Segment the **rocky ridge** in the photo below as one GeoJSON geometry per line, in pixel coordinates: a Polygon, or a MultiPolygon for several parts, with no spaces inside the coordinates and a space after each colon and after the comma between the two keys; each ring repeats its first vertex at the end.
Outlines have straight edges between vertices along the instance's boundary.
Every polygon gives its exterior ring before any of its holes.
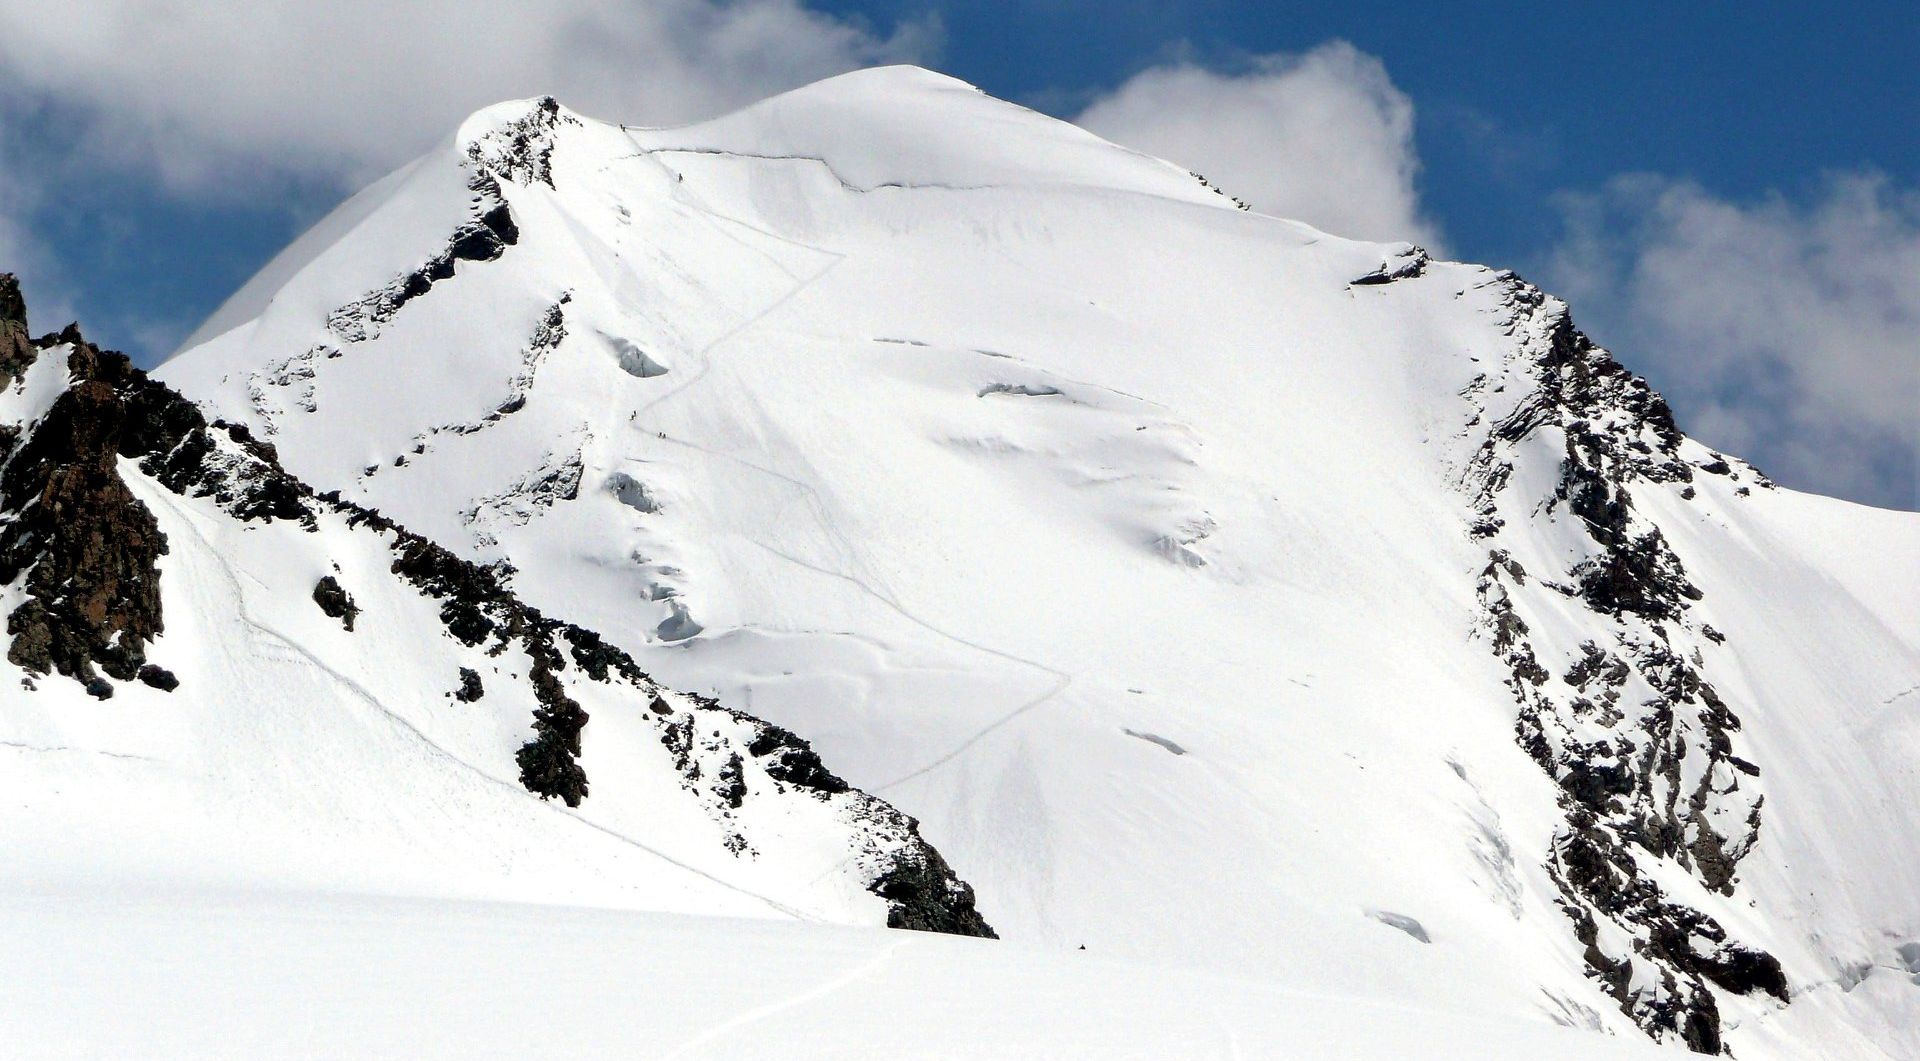
{"type": "MultiPolygon", "coordinates": [[[[578,807],[590,794],[579,759],[590,721],[571,691],[588,682],[618,687],[670,753],[684,788],[696,795],[728,833],[728,849],[751,858],[755,842],[734,815],[749,800],[807,799],[833,804],[851,848],[848,858],[871,892],[886,902],[891,927],[987,936],[994,933],[974,907],[972,890],[920,836],[916,822],[879,799],[853,789],[823,765],[808,743],[790,732],[707,699],[666,690],[598,634],[544,615],[515,598],[494,571],[472,564],[370,510],[310,489],[281,468],[274,449],[241,426],[206,418],[197,407],[114,353],[89,344],[74,327],[36,341],[25,339],[25,309],[12,276],[0,276],[0,388],[18,390],[41,359],[65,359],[66,379],[45,409],[20,422],[0,424],[0,585],[23,598],[6,618],[7,658],[29,674],[28,684],[64,676],[101,698],[113,696],[113,681],[137,680],[170,692],[180,681],[147,657],[164,626],[160,562],[169,546],[153,515],[127,486],[127,465],[183,498],[205,499],[228,518],[247,523],[289,522],[312,532],[320,515],[336,516],[387,544],[393,576],[439,604],[440,631],[423,631],[498,655],[512,649],[533,661],[526,677],[538,705],[517,758],[521,782],[530,793],[578,807]]],[[[351,629],[358,610],[348,589],[329,575],[313,588],[313,605],[351,629]]],[[[484,695],[478,674],[463,667],[455,696],[468,703],[484,695]]]]}
{"type": "Polygon", "coordinates": [[[1547,863],[1591,973],[1627,1014],[1656,1038],[1677,1037],[1698,1053],[1719,1053],[1723,1047],[1715,990],[1788,999],[1787,982],[1775,957],[1738,941],[1712,916],[1671,897],[1647,868],[1647,860],[1668,860],[1715,894],[1735,895],[1738,864],[1758,840],[1763,805],[1758,766],[1735,752],[1741,720],[1708,678],[1726,639],[1690,611],[1704,595],[1656,524],[1638,509],[1636,494],[1664,490],[1692,502],[1697,477],[1716,476],[1765,488],[1772,484],[1749,466],[1709,451],[1681,434],[1664,399],[1575,328],[1566,307],[1508,272],[1490,278],[1502,293],[1513,354],[1466,389],[1470,433],[1480,439],[1460,483],[1472,502],[1471,534],[1488,547],[1480,578],[1481,638],[1510,670],[1519,744],[1557,782],[1564,820],[1547,863]],[[1540,519],[1571,524],[1578,544],[1563,555],[1509,530],[1540,519]],[[1538,632],[1571,606],[1585,612],[1577,645],[1538,632]],[[1551,482],[1544,496],[1522,484],[1551,482]]]}

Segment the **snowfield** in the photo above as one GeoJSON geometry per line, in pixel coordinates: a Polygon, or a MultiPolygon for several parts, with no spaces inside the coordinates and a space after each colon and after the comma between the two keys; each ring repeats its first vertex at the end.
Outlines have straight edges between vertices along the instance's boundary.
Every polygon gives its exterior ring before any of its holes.
{"type": "Polygon", "coordinates": [[[47,1057],[518,1057],[554,1055],[662,1058],[1162,1058],[1186,1056],[1324,1058],[1458,1058],[1533,1056],[1604,1061],[1660,1056],[1650,1044],[1534,1022],[1518,1023],[1467,1013],[1425,1012],[1273,987],[1256,979],[1171,969],[1097,955],[924,934],[593,909],[340,895],[143,891],[136,895],[9,894],[0,904],[0,925],[11,945],[0,953],[0,971],[11,985],[0,1004],[9,1039],[47,1057]]]}
{"type": "MultiPolygon", "coordinates": [[[[511,783],[523,711],[484,726],[376,683],[455,659],[383,658],[312,611],[312,562],[260,587],[281,546],[251,530],[211,536],[160,493],[142,489],[174,543],[162,589],[221,595],[179,613],[259,616],[248,630],[169,627],[153,654],[184,644],[205,669],[243,663],[297,714],[129,695],[102,705],[51,683],[6,722],[7,962],[48,971],[0,1003],[49,1052],[523,1053],[556,1043],[637,1056],[1629,1056],[1696,1047],[1748,1059],[1920,1056],[1920,517],[1777,490],[1756,470],[1674,431],[1662,402],[1573,330],[1563,306],[1510,275],[1247,212],[1188,173],[920,69],[850,73],[690,128],[622,128],[537,99],[482,110],[437,150],[351,199],[233,296],[156,376],[274,447],[287,470],[502,572],[522,600],[606,636],[661,682],[792,729],[847,781],[900,807],[973,888],[1000,944],[829,926],[880,921],[817,827],[757,820],[779,858],[732,859],[655,772],[628,770],[645,743],[614,706],[590,706],[582,757],[596,788],[577,812],[533,800],[511,783]],[[231,729],[233,762],[207,763],[206,731],[231,729]],[[409,734],[460,741],[449,763],[409,734]]],[[[349,588],[379,579],[371,546],[327,539],[349,588]]],[[[405,597],[369,606],[405,627],[405,597]]]]}

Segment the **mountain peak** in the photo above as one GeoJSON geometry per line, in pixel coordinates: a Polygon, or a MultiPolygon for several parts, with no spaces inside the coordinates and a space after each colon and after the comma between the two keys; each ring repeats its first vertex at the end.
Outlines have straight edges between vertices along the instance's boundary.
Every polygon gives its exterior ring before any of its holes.
{"type": "Polygon", "coordinates": [[[897,98],[910,94],[958,92],[986,95],[984,90],[962,79],[915,64],[902,63],[863,68],[828,77],[793,90],[783,95],[796,95],[830,92],[880,92],[897,98]]]}
{"type": "Polygon", "coordinates": [[[0,324],[15,323],[26,324],[25,306],[17,276],[11,273],[0,273],[0,324]]]}
{"type": "MultiPolygon", "coordinates": [[[[845,74],[692,126],[628,128],[578,117],[544,98],[488,108],[443,149],[348,205],[265,277],[213,337],[162,368],[166,380],[274,445],[287,469],[497,570],[534,607],[565,612],[680,688],[709,689],[815,741],[851,784],[898,798],[978,884],[1007,935],[1156,959],[1311,972],[1316,988],[1392,994],[1427,1008],[1480,1007],[1537,1015],[1543,992],[1572,1021],[1762,1054],[1782,1006],[1843,969],[1896,969],[1920,871],[1883,853],[1912,846],[1892,817],[1825,821],[1870,789],[1897,806],[1920,805],[1910,760],[1920,716],[1898,714],[1920,672],[1920,541],[1910,515],[1861,512],[1788,492],[1679,433],[1658,394],[1576,331],[1563,304],[1509,274],[1243,213],[1184,170],[910,66],[845,74]]],[[[1920,1020],[1891,977],[1793,1010],[1807,1029],[1855,1026],[1904,1057],[1920,1020]]]]}
{"type": "Polygon", "coordinates": [[[806,158],[827,165],[847,188],[859,191],[893,188],[1072,187],[1150,195],[1207,205],[1232,206],[1231,202],[1205,188],[1185,169],[1111,143],[1073,125],[995,97],[966,82],[918,66],[898,65],[859,70],[824,79],[706,122],[674,128],[631,130],[643,147],[659,150],[696,150],[768,157],[806,158]]]}
{"type": "Polygon", "coordinates": [[[522,184],[535,180],[552,185],[551,159],[559,129],[567,125],[581,126],[582,119],[563,108],[553,96],[540,97],[506,102],[478,111],[462,123],[456,137],[465,156],[476,165],[505,179],[522,184]]]}

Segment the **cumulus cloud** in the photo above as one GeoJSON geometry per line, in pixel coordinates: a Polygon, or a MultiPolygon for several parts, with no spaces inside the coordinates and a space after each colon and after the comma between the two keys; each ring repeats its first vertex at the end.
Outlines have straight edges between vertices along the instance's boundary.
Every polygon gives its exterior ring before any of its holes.
{"type": "Polygon", "coordinates": [[[1187,63],[1150,67],[1091,105],[1075,120],[1087,129],[1116,142],[1187,166],[1261,211],[1304,221],[1338,235],[1374,240],[1409,240],[1436,249],[1440,240],[1437,226],[1422,212],[1415,184],[1419,163],[1413,140],[1414,108],[1377,59],[1337,40],[1298,56],[1274,55],[1257,58],[1246,72],[1227,74],[1187,63]]]}
{"type": "Polygon", "coordinates": [[[84,125],[95,157],[152,169],[177,188],[253,188],[261,175],[294,175],[356,186],[423,151],[469,112],[502,99],[552,93],[582,112],[631,124],[687,121],[851,68],[917,56],[930,47],[932,28],[910,23],[888,35],[807,9],[799,0],[559,0],[536,4],[500,0],[251,0],[244,4],[127,0],[80,4],[0,0],[0,95],[58,107],[84,125]]]}
{"type": "Polygon", "coordinates": [[[1690,434],[1753,459],[1782,482],[1891,507],[1920,508],[1920,250],[1920,190],[1898,188],[1881,175],[1834,175],[1811,201],[1796,202],[1777,195],[1749,205],[1726,201],[1688,182],[1643,175],[1616,179],[1599,192],[1565,198],[1570,234],[1549,272],[1587,327],[1672,397],[1690,434]]]}

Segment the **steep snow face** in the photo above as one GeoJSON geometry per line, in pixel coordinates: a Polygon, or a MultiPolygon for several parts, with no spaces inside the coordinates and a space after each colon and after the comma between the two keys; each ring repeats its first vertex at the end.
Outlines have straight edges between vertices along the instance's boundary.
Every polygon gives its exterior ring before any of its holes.
{"type": "Polygon", "coordinates": [[[1678,434],[1659,399],[1571,328],[1562,308],[1512,276],[1248,213],[1192,176],[920,70],[849,74],[693,128],[629,130],[535,100],[482,111],[444,148],[350,202],[246,289],[160,375],[275,444],[288,467],[483,561],[509,563],[526,599],[605,632],[672,685],[711,692],[804,734],[849,778],[920,817],[1004,935],[1411,1005],[1569,1023],[1754,1057],[1920,1052],[1920,994],[1903,954],[1920,938],[1920,821],[1920,519],[1790,493],[1678,434]]]}
{"type": "Polygon", "coordinates": [[[503,592],[491,574],[368,512],[313,494],[242,429],[208,424],[191,404],[70,332],[47,342],[19,377],[0,385],[0,690],[0,790],[11,809],[0,828],[10,887],[83,892],[199,886],[372,892],[608,905],[985,933],[967,890],[899,812],[832,775],[802,740],[764,722],[658,685],[596,634],[546,618],[503,592]]]}

